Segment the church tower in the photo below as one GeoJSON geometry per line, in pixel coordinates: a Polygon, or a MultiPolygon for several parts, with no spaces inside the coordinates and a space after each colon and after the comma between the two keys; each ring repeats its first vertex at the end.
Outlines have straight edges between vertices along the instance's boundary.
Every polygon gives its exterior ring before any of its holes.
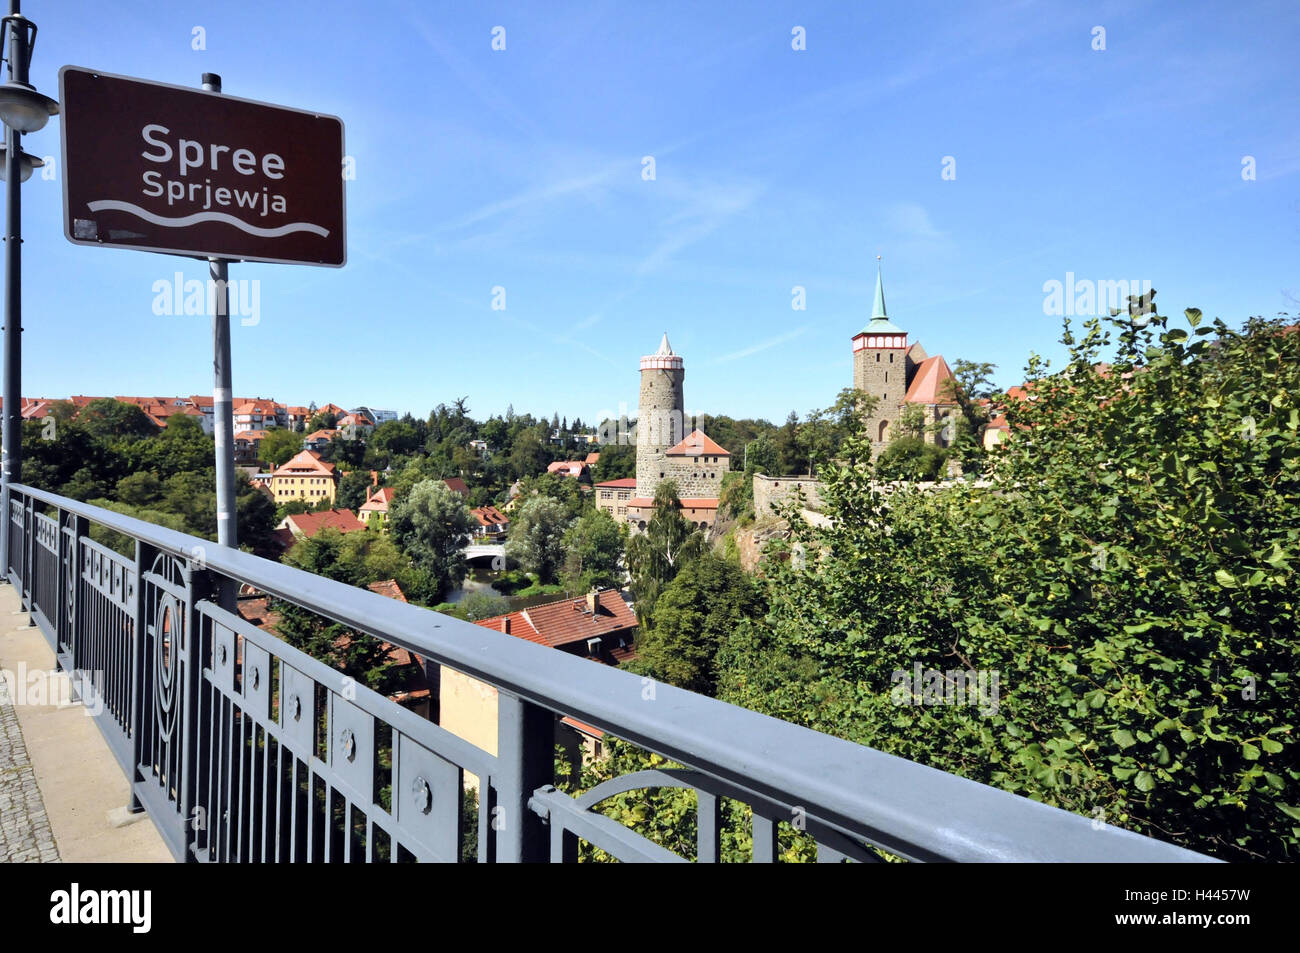
{"type": "Polygon", "coordinates": [[[652,497],[666,470],[665,453],[685,439],[683,386],[684,380],[684,359],[673,352],[665,332],[658,350],[655,354],[642,357],[640,361],[640,396],[636,433],[636,497],[652,497]]]}
{"type": "Polygon", "coordinates": [[[878,272],[871,321],[852,338],[854,369],[853,386],[877,400],[876,408],[868,418],[867,425],[874,458],[891,438],[889,427],[901,416],[901,405],[906,394],[911,370],[907,333],[888,320],[878,255],[878,272]]]}

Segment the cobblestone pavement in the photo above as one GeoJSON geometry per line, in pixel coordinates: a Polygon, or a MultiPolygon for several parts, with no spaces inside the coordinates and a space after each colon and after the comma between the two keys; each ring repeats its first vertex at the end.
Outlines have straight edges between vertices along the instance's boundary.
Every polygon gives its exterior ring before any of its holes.
{"type": "Polygon", "coordinates": [[[59,856],[41,796],[28,755],[6,679],[0,677],[0,862],[58,862],[59,856]]]}

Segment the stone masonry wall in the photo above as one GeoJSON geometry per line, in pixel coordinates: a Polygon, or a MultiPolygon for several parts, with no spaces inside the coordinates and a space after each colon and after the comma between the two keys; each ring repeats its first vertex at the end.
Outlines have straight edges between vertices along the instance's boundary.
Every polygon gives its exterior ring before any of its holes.
{"type": "Polygon", "coordinates": [[[819,481],[805,477],[772,477],[762,474],[754,474],[753,483],[754,508],[757,518],[776,514],[775,506],[795,494],[797,489],[802,489],[806,507],[815,509],[821,506],[821,485],[819,481]]]}

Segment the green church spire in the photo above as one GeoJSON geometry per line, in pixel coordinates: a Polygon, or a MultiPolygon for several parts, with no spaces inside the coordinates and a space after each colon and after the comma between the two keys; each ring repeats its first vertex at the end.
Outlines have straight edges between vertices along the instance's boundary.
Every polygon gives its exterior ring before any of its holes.
{"type": "Polygon", "coordinates": [[[881,256],[877,255],[878,271],[871,320],[860,333],[868,333],[903,334],[902,329],[890,322],[887,315],[883,289],[883,281],[880,262],[881,256]]]}
{"type": "Polygon", "coordinates": [[[881,256],[877,255],[878,269],[872,315],[872,319],[887,319],[887,314],[883,289],[883,284],[880,260],[881,256]]]}

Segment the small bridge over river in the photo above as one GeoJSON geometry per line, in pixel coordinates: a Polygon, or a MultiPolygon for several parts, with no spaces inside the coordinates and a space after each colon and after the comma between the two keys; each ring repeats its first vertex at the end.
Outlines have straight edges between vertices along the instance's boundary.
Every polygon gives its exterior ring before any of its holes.
{"type": "Polygon", "coordinates": [[[470,565],[481,568],[504,569],[506,564],[505,549],[504,543],[472,543],[462,549],[470,565]]]}

